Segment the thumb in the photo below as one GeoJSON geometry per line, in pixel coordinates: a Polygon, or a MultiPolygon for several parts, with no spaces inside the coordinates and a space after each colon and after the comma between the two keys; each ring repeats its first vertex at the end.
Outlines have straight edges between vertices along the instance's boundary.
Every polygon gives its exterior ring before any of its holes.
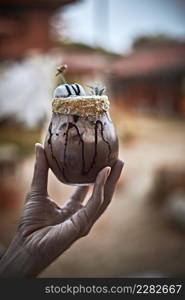
{"type": "Polygon", "coordinates": [[[104,187],[107,179],[110,173],[111,169],[110,167],[106,167],[100,171],[96,179],[96,180],[91,198],[89,200],[84,208],[86,211],[86,213],[89,218],[89,219],[93,220],[96,214],[104,199],[104,187]]]}
{"type": "Polygon", "coordinates": [[[34,172],[31,187],[31,192],[44,195],[47,194],[47,190],[48,172],[48,165],[44,151],[44,150],[41,144],[37,143],[35,144],[36,160],[34,170],[34,172]]]}

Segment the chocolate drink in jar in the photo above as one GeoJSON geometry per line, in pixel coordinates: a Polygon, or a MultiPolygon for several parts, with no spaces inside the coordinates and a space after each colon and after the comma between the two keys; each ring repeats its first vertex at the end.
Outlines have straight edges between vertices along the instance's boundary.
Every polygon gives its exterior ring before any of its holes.
{"type": "MultiPolygon", "coordinates": [[[[99,171],[107,166],[113,167],[118,157],[118,140],[113,123],[109,115],[109,101],[107,96],[102,94],[105,89],[98,86],[91,87],[93,92],[88,95],[82,86],[77,83],[73,84],[69,84],[65,83],[57,87],[54,92],[54,98],[52,104],[52,116],[45,142],[44,147],[49,166],[58,179],[65,184],[76,185],[86,185],[93,184],[99,171]]],[[[63,70],[67,67],[62,67],[59,71],[63,70]]]]}

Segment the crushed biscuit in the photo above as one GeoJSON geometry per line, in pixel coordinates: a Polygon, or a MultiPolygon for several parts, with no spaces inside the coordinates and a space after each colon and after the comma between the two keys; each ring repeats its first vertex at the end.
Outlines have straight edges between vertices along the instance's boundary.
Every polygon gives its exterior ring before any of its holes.
{"type": "Polygon", "coordinates": [[[82,117],[93,116],[101,116],[101,115],[109,110],[109,101],[107,96],[103,95],[104,96],[81,96],[62,98],[55,98],[52,103],[52,111],[56,113],[64,114],[77,115],[82,117]]]}

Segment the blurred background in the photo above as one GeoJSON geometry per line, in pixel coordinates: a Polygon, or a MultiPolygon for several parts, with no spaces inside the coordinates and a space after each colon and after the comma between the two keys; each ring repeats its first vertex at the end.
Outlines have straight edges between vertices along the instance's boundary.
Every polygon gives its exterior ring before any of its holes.
{"type": "MultiPolygon", "coordinates": [[[[63,63],[68,65],[67,82],[78,82],[85,85],[95,82],[105,84],[111,103],[111,116],[116,126],[120,144],[119,157],[125,161],[125,166],[117,187],[113,200],[108,209],[86,238],[80,240],[45,270],[39,277],[99,277],[152,276],[156,277],[185,275],[185,0],[179,0],[44,0],[0,0],[0,256],[6,250],[16,229],[26,193],[30,186],[34,163],[34,142],[43,142],[51,116],[52,93],[59,81],[55,76],[56,68],[63,63]]],[[[59,204],[63,204],[74,188],[60,184],[50,171],[49,182],[49,193],[59,204]]]]}

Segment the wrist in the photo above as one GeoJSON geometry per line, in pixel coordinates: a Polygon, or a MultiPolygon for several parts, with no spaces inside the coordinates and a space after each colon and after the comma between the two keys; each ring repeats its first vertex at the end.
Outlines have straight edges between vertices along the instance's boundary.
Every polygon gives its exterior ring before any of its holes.
{"type": "Polygon", "coordinates": [[[35,277],[38,273],[36,263],[30,253],[24,248],[23,243],[21,243],[19,237],[16,235],[9,246],[7,250],[3,256],[0,261],[0,276],[1,278],[16,277],[35,277]]]}

